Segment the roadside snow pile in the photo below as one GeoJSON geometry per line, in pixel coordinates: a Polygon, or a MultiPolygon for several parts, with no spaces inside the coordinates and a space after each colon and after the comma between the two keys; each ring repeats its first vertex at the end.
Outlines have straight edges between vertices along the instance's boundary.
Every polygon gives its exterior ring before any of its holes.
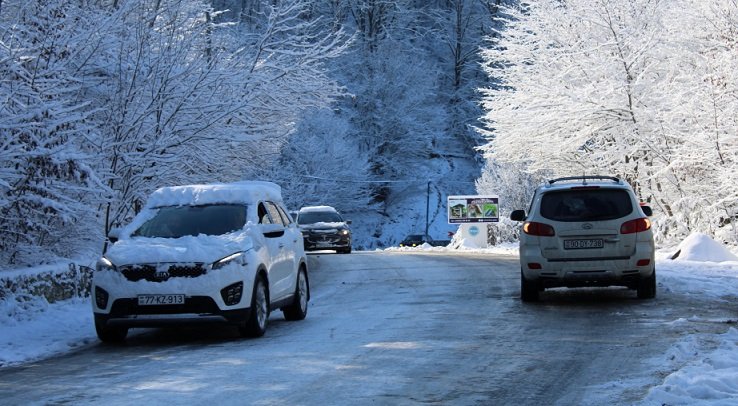
{"type": "Polygon", "coordinates": [[[22,301],[12,300],[0,300],[0,329],[2,333],[0,341],[0,367],[10,366],[48,357],[57,354],[62,354],[91,343],[97,343],[89,298],[75,298],[50,304],[45,299],[37,297],[22,301]]]}
{"type": "Polygon", "coordinates": [[[716,337],[719,341],[718,347],[713,351],[707,354],[700,354],[699,345],[690,341],[685,341],[682,346],[675,347],[665,359],[664,363],[682,363],[686,361],[687,365],[666,377],[665,381],[660,385],[651,389],[642,404],[678,405],[683,404],[718,405],[737,404],[738,400],[738,330],[730,328],[728,332],[716,337]]]}
{"type": "Polygon", "coordinates": [[[677,247],[677,251],[669,257],[672,259],[688,261],[709,262],[738,262],[738,257],[731,252],[723,245],[715,241],[707,235],[702,233],[692,233],[677,247]]]}

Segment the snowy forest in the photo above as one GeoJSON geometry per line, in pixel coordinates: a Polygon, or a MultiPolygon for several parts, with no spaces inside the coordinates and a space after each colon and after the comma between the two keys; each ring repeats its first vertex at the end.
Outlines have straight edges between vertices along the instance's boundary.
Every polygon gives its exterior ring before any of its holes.
{"type": "MultiPolygon", "coordinates": [[[[679,240],[691,231],[704,231],[732,244],[737,244],[738,76],[738,6],[734,0],[628,0],[544,0],[527,3],[499,0],[0,0],[0,263],[12,268],[101,253],[106,232],[129,221],[155,188],[170,185],[258,179],[280,183],[288,208],[329,203],[352,219],[357,249],[387,246],[412,233],[446,236],[445,195],[487,193],[500,195],[503,215],[527,205],[534,187],[550,175],[605,174],[625,177],[652,208],[659,241],[679,240]]],[[[501,239],[515,238],[514,224],[504,221],[497,228],[501,239]]]]}
{"type": "Polygon", "coordinates": [[[521,7],[504,10],[506,24],[499,37],[484,46],[483,55],[486,72],[497,81],[484,91],[484,131],[490,142],[483,147],[486,163],[479,189],[496,191],[502,196],[518,196],[515,207],[525,208],[533,186],[554,175],[609,174],[628,179],[642,200],[653,207],[657,242],[679,241],[691,232],[705,232],[730,245],[738,244],[738,3],[734,0],[627,0],[538,0],[521,7]]]}
{"type": "Polygon", "coordinates": [[[0,165],[0,262],[12,268],[101,253],[106,232],[129,221],[156,187],[179,184],[225,182],[246,179],[271,180],[281,185],[286,202],[292,210],[308,204],[330,204],[355,217],[357,243],[366,247],[388,245],[429,220],[412,214],[410,226],[403,217],[429,198],[432,180],[434,224],[447,228],[442,193],[455,193],[442,184],[449,179],[469,194],[480,172],[482,136],[474,128],[482,114],[478,89],[488,83],[478,50],[493,31],[501,0],[230,0],[1,0],[0,5],[0,127],[2,143],[0,165]],[[385,223],[400,226],[385,233],[385,223]]]}

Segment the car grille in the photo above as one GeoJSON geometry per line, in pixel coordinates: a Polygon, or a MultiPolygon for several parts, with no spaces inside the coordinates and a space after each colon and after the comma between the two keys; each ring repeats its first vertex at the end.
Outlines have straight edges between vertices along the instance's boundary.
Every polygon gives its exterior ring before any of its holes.
{"type": "Polygon", "coordinates": [[[164,264],[155,265],[151,264],[132,265],[124,266],[120,268],[122,274],[130,281],[136,281],[145,280],[153,282],[159,282],[167,280],[172,277],[197,277],[206,273],[206,270],[200,262],[193,264],[172,264],[168,265],[164,264]]]}
{"type": "Polygon", "coordinates": [[[124,298],[115,300],[111,308],[111,317],[121,317],[129,315],[160,314],[196,313],[203,314],[217,313],[219,309],[216,303],[210,297],[196,296],[186,298],[185,304],[177,305],[143,306],[139,306],[136,298],[124,298]]]}

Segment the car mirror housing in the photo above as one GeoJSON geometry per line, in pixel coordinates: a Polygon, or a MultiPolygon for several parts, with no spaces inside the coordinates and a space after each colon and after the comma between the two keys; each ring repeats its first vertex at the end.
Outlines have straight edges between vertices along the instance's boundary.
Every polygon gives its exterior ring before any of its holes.
{"type": "Polygon", "coordinates": [[[110,243],[113,244],[119,240],[122,233],[121,229],[117,227],[110,229],[107,235],[107,238],[110,243]]]}
{"type": "Polygon", "coordinates": [[[515,210],[510,214],[510,219],[514,221],[524,221],[526,217],[525,212],[524,210],[515,210]]]}
{"type": "Polygon", "coordinates": [[[285,232],[285,228],[281,225],[277,224],[264,224],[260,227],[262,232],[266,238],[275,238],[283,236],[285,232]]]}

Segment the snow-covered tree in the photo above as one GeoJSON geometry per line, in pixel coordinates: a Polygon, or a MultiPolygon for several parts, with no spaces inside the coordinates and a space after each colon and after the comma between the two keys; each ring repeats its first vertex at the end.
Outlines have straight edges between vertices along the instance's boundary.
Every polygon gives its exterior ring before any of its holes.
{"type": "Polygon", "coordinates": [[[0,61],[3,115],[0,119],[2,135],[0,174],[0,228],[4,234],[0,252],[12,261],[29,263],[38,262],[23,253],[37,250],[39,259],[51,252],[65,254],[54,247],[55,238],[72,248],[82,235],[99,243],[103,231],[130,218],[152,190],[162,185],[238,180],[250,168],[275,159],[305,110],[327,107],[343,90],[326,75],[325,64],[342,52],[348,39],[340,30],[326,30],[306,14],[311,3],[306,0],[266,1],[255,15],[259,24],[232,23],[224,19],[205,2],[184,0],[75,2],[55,0],[5,1],[0,10],[0,61]]]}
{"type": "Polygon", "coordinates": [[[508,9],[508,23],[499,40],[485,51],[489,75],[500,80],[500,86],[488,89],[485,97],[486,119],[491,142],[485,148],[488,158],[499,165],[526,165],[526,172],[536,174],[546,170],[558,175],[568,175],[601,173],[622,176],[633,184],[641,198],[657,208],[657,226],[661,239],[679,236],[695,230],[715,229],[733,223],[736,211],[735,199],[722,198],[730,193],[722,187],[726,172],[736,169],[724,153],[735,136],[730,102],[735,83],[730,60],[730,33],[735,4],[730,0],[707,4],[698,1],[664,2],[645,0],[622,2],[608,0],[563,2],[551,0],[529,3],[524,8],[508,9]]]}
{"type": "Polygon", "coordinates": [[[75,19],[77,10],[65,1],[50,0],[22,5],[6,3],[4,11],[18,18],[12,26],[3,22],[0,28],[0,160],[0,262],[12,264],[21,264],[55,260],[59,256],[73,255],[75,246],[84,242],[100,238],[101,234],[90,233],[89,205],[95,203],[101,187],[92,165],[93,159],[87,151],[88,137],[95,135],[95,128],[89,124],[89,103],[78,99],[81,78],[75,75],[71,62],[76,36],[73,27],[80,22],[75,19]]]}
{"type": "Polygon", "coordinates": [[[296,210],[305,205],[321,205],[328,204],[343,212],[363,210],[370,206],[372,182],[368,176],[369,166],[365,156],[361,154],[356,138],[350,136],[353,130],[347,116],[339,110],[323,109],[313,111],[303,119],[284,147],[276,163],[266,171],[256,174],[259,178],[272,179],[282,186],[286,204],[296,210]]]}
{"type": "Polygon", "coordinates": [[[91,89],[103,102],[99,117],[102,126],[109,129],[99,146],[109,160],[109,186],[117,194],[107,209],[107,227],[126,221],[154,188],[164,185],[237,180],[253,165],[261,165],[264,157],[275,156],[293,129],[299,114],[304,109],[327,105],[342,90],[322,72],[322,64],[341,52],[345,40],[340,33],[322,33],[312,21],[301,18],[309,2],[302,0],[282,1],[266,6],[258,31],[251,31],[246,25],[214,24],[212,16],[218,14],[204,3],[175,0],[158,2],[158,9],[123,4],[112,15],[117,31],[105,42],[107,59],[99,59],[100,69],[104,71],[99,85],[91,89]]]}

